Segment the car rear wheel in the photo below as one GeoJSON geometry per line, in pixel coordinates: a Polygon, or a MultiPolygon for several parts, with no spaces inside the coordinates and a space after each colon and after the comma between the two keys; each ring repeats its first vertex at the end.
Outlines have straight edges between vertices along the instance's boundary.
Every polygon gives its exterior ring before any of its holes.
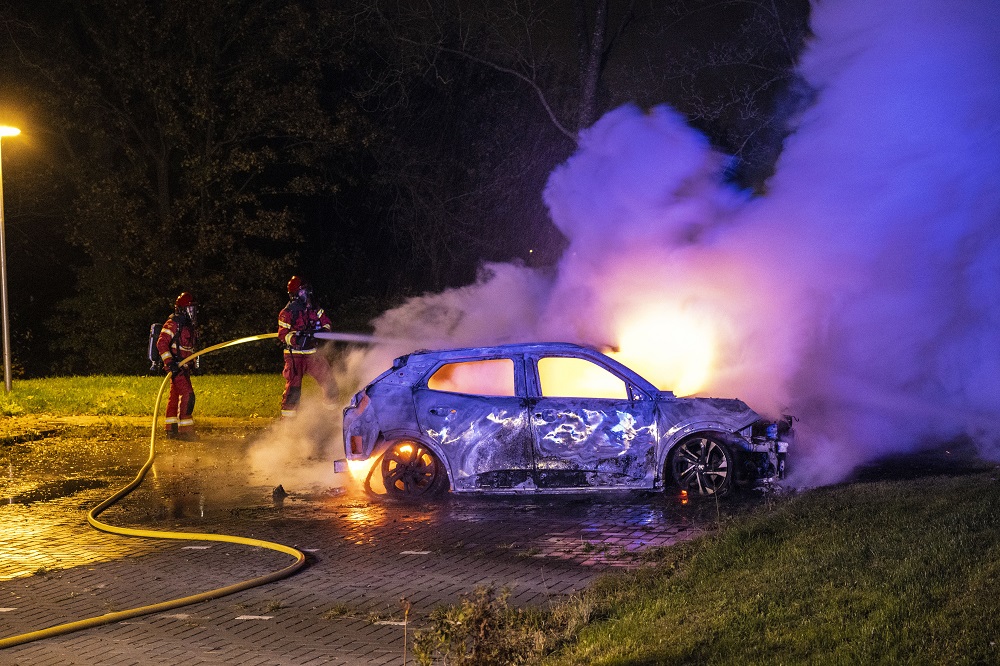
{"type": "Polygon", "coordinates": [[[668,471],[676,486],[690,495],[706,496],[711,495],[724,495],[731,489],[735,470],[733,455],[725,444],[712,436],[704,435],[697,435],[684,440],[678,444],[671,453],[668,463],[668,471]]]}
{"type": "Polygon", "coordinates": [[[384,486],[388,496],[401,499],[409,499],[436,494],[447,486],[447,474],[439,458],[420,442],[409,440],[399,440],[391,444],[386,450],[381,460],[381,468],[384,486]]]}

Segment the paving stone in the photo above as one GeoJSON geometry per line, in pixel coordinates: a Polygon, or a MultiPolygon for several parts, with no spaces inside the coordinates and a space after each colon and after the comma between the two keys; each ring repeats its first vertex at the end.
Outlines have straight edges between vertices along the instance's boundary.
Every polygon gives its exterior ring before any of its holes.
{"type": "MultiPolygon", "coordinates": [[[[433,607],[455,602],[481,584],[509,588],[511,604],[544,606],[574,593],[605,571],[642,566],[631,553],[701,535],[710,523],[669,507],[663,497],[499,498],[456,497],[417,506],[382,504],[363,498],[332,494],[298,502],[293,495],[279,508],[269,504],[270,488],[228,487],[228,504],[213,497],[213,478],[234,486],[246,481],[239,468],[246,445],[245,438],[211,440],[213,469],[199,457],[197,445],[187,445],[184,456],[158,462],[156,480],[147,479],[138,490],[101,516],[108,523],[159,530],[200,531],[248,536],[308,548],[308,565],[292,577],[221,598],[1,650],[0,665],[253,664],[398,664],[404,655],[403,626],[369,622],[370,613],[389,623],[403,620],[402,597],[412,603],[406,632],[407,642],[433,607]],[[238,621],[241,616],[271,617],[238,621]]],[[[0,506],[4,538],[0,547],[0,608],[14,608],[0,613],[0,638],[63,623],[194,594],[270,573],[291,563],[282,553],[231,543],[126,538],[93,530],[86,522],[86,511],[132,479],[129,465],[141,466],[145,438],[116,445],[118,454],[99,454],[92,460],[73,458],[73,473],[105,484],[49,500],[0,506]]],[[[30,492],[34,484],[51,482],[67,471],[56,464],[0,482],[0,498],[30,492]]],[[[59,447],[58,438],[18,446],[30,456],[34,446],[59,447]]],[[[13,468],[20,462],[7,450],[3,462],[13,468]]],[[[60,461],[59,450],[35,452],[60,461]]]]}

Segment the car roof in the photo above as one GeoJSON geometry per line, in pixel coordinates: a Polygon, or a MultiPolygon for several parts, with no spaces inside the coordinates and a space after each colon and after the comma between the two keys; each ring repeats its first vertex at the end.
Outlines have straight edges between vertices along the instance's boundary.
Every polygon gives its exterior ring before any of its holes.
{"type": "MultiPolygon", "coordinates": [[[[629,367],[593,348],[573,343],[561,342],[530,342],[509,344],[436,350],[419,350],[398,358],[391,369],[374,381],[379,381],[388,377],[393,370],[405,366],[410,370],[418,374],[426,373],[430,366],[442,363],[510,356],[520,354],[531,355],[566,356],[590,359],[597,363],[622,374],[641,389],[653,396],[660,392],[654,385],[629,367]]],[[[399,377],[406,376],[400,373],[399,377]]]]}
{"type": "Polygon", "coordinates": [[[573,343],[561,342],[533,342],[531,343],[515,343],[498,345],[431,350],[423,349],[412,352],[409,356],[428,355],[443,359],[452,359],[487,356],[501,356],[515,354],[530,354],[534,353],[555,354],[564,353],[575,356],[580,355],[586,356],[603,355],[600,351],[594,348],[573,343]]]}

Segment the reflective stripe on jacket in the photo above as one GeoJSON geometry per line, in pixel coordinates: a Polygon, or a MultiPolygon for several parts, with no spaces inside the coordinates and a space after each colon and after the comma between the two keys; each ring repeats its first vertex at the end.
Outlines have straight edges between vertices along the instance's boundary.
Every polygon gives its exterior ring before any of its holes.
{"type": "Polygon", "coordinates": [[[180,361],[192,355],[196,347],[196,338],[194,328],[188,321],[181,322],[177,314],[172,314],[164,324],[156,343],[157,350],[164,365],[168,365],[174,360],[180,361]]]}
{"type": "Polygon", "coordinates": [[[278,338],[284,346],[286,354],[311,354],[316,352],[316,341],[312,338],[303,341],[298,334],[305,332],[309,333],[323,331],[330,332],[333,324],[322,308],[308,308],[300,300],[296,299],[289,302],[280,312],[278,318],[278,338]]]}

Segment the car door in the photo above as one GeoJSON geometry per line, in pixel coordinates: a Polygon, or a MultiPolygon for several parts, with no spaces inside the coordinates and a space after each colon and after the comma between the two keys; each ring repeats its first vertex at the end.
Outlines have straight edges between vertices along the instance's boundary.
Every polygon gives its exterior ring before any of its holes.
{"type": "Polygon", "coordinates": [[[654,400],[611,370],[588,359],[562,356],[540,356],[532,361],[529,383],[533,395],[529,401],[537,484],[541,488],[652,487],[655,469],[655,449],[657,438],[654,400]]]}
{"type": "Polygon", "coordinates": [[[429,373],[427,382],[413,391],[419,426],[428,438],[436,442],[451,467],[455,490],[494,489],[508,489],[532,486],[533,458],[532,438],[524,395],[523,360],[519,357],[456,360],[442,364],[429,373]]]}

